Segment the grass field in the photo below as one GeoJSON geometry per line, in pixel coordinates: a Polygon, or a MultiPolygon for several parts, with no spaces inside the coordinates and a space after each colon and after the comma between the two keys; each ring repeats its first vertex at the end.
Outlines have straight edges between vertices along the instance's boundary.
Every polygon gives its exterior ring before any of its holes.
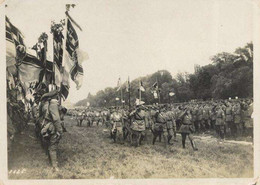
{"type": "Polygon", "coordinates": [[[99,178],[103,179],[108,178],[200,178],[218,178],[253,177],[253,145],[246,145],[226,142],[220,143],[217,139],[211,138],[196,137],[196,141],[199,151],[194,152],[191,147],[189,141],[186,141],[186,149],[182,149],[180,136],[177,137],[178,141],[166,151],[162,142],[151,146],[151,135],[148,136],[149,140],[141,146],[137,148],[128,144],[115,144],[108,138],[109,133],[104,131],[104,128],[95,126],[91,128],[86,127],[83,122],[83,127],[76,127],[76,121],[66,117],[65,121],[68,132],[64,134],[59,146],[59,152],[60,172],[53,172],[48,163],[48,159],[40,145],[39,141],[34,138],[34,134],[32,126],[21,135],[18,135],[8,156],[9,179],[82,179],[99,178]]]}

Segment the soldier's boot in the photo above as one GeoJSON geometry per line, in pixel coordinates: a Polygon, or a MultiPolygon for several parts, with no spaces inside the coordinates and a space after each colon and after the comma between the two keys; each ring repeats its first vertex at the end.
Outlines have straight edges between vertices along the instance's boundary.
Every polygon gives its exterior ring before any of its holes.
{"type": "Polygon", "coordinates": [[[54,171],[59,171],[57,157],[57,152],[54,150],[50,150],[49,153],[51,161],[52,166],[54,171]]]}
{"type": "Polygon", "coordinates": [[[127,137],[127,133],[128,134],[126,130],[124,130],[123,133],[123,140],[125,141],[127,137]]]}
{"type": "Polygon", "coordinates": [[[169,145],[173,145],[174,144],[170,142],[170,141],[172,137],[170,134],[168,137],[168,143],[169,145]]]}
{"type": "Polygon", "coordinates": [[[63,132],[67,132],[66,128],[65,127],[63,123],[62,126],[62,130],[63,132]]]}
{"type": "Polygon", "coordinates": [[[52,165],[52,163],[50,155],[49,150],[48,150],[47,154],[49,165],[52,165]]]}
{"type": "Polygon", "coordinates": [[[145,131],[143,132],[141,132],[140,144],[140,146],[142,141],[146,141],[147,140],[146,136],[147,138],[147,135],[145,131]]]}
{"type": "Polygon", "coordinates": [[[186,140],[182,139],[182,144],[184,150],[185,148],[185,141],[186,140]]]}
{"type": "Polygon", "coordinates": [[[136,145],[136,147],[139,147],[141,143],[141,133],[137,132],[136,145]]]}
{"type": "Polygon", "coordinates": [[[117,131],[113,132],[113,140],[115,144],[117,140],[117,132],[115,132],[117,131]]]}
{"type": "Polygon", "coordinates": [[[167,148],[168,150],[168,137],[165,135],[163,135],[164,142],[166,150],[167,148]]]}
{"type": "Polygon", "coordinates": [[[174,132],[174,137],[173,141],[176,142],[177,142],[176,132],[174,132]]]}
{"type": "Polygon", "coordinates": [[[153,138],[152,144],[154,145],[157,138],[158,137],[154,135],[153,138]]]}
{"type": "Polygon", "coordinates": [[[221,130],[220,133],[220,138],[223,139],[225,138],[225,134],[224,130],[221,130]]]}
{"type": "Polygon", "coordinates": [[[194,141],[193,140],[189,141],[191,142],[192,147],[194,151],[197,151],[198,149],[196,146],[194,141]]]}

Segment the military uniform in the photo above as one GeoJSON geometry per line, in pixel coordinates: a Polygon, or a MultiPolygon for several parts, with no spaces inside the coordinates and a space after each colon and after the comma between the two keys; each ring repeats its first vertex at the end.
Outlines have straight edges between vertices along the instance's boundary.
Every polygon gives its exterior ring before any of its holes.
{"type": "MultiPolygon", "coordinates": [[[[129,114],[130,119],[132,120],[132,124],[130,125],[131,133],[132,136],[135,135],[137,139],[136,142],[137,146],[139,146],[140,145],[143,138],[147,139],[146,138],[146,131],[148,131],[149,125],[148,119],[148,115],[146,111],[145,112],[144,107],[137,107],[137,109],[133,111],[129,114]]],[[[132,143],[132,139],[130,137],[131,141],[132,143]]]]}
{"type": "Polygon", "coordinates": [[[173,136],[174,136],[174,140],[176,140],[176,128],[175,115],[173,111],[169,110],[166,112],[166,116],[167,122],[166,124],[168,133],[168,142],[170,145],[170,141],[173,136]]]}
{"type": "Polygon", "coordinates": [[[203,119],[202,114],[203,116],[203,108],[201,105],[198,109],[197,116],[198,125],[199,133],[201,130],[202,125],[203,127],[202,123],[203,119]]]}
{"type": "Polygon", "coordinates": [[[195,144],[195,141],[193,140],[192,133],[195,131],[194,126],[192,120],[192,116],[189,111],[185,110],[180,117],[182,118],[182,124],[179,131],[181,133],[182,137],[182,144],[183,148],[185,148],[186,138],[187,135],[191,143],[193,150],[198,150],[195,144]]]}
{"type": "Polygon", "coordinates": [[[198,108],[199,107],[195,106],[192,111],[192,120],[194,124],[195,130],[197,132],[199,132],[200,127],[199,129],[198,116],[198,108]]]}
{"type": "Polygon", "coordinates": [[[141,132],[146,130],[146,126],[148,125],[147,116],[146,112],[143,110],[137,111],[139,110],[136,110],[130,113],[130,117],[134,118],[133,119],[133,120],[132,124],[130,128],[135,131],[141,131],[141,132]]]}
{"type": "Polygon", "coordinates": [[[236,135],[240,135],[242,133],[242,129],[241,114],[241,108],[239,104],[237,104],[239,103],[235,104],[233,108],[234,118],[234,123],[235,131],[236,135]]]}
{"type": "Polygon", "coordinates": [[[102,120],[102,124],[105,124],[106,126],[108,119],[107,121],[108,113],[107,111],[103,111],[99,114],[101,114],[102,120]]]}
{"type": "Polygon", "coordinates": [[[85,118],[85,116],[83,112],[78,112],[77,115],[77,119],[76,117],[77,121],[77,125],[79,126],[82,126],[82,123],[85,118]]]}
{"type": "Polygon", "coordinates": [[[234,135],[234,130],[233,115],[232,108],[231,106],[227,106],[225,110],[225,115],[226,129],[229,130],[230,130],[230,134],[233,135],[234,135]]]}
{"type": "Polygon", "coordinates": [[[44,117],[43,118],[42,123],[42,128],[41,133],[44,139],[48,141],[48,151],[52,165],[56,170],[58,166],[57,155],[57,150],[59,141],[61,137],[62,131],[62,122],[60,116],[59,106],[58,99],[58,92],[59,91],[55,90],[48,93],[45,93],[41,98],[41,111],[40,116],[44,117]]]}
{"type": "Polygon", "coordinates": [[[211,125],[212,129],[215,129],[216,119],[216,112],[215,108],[212,108],[211,112],[210,110],[210,115],[211,125]]]}
{"type": "Polygon", "coordinates": [[[185,111],[183,112],[184,116],[183,114],[183,119],[182,124],[179,130],[180,133],[185,133],[189,134],[194,132],[194,128],[192,120],[192,115],[190,114],[185,114],[185,111]]]}
{"type": "Polygon", "coordinates": [[[157,137],[163,135],[164,140],[166,149],[168,146],[168,138],[167,121],[167,117],[166,113],[162,111],[163,112],[156,112],[153,118],[154,122],[154,125],[152,126],[153,136],[153,145],[155,142],[157,137]]]}
{"type": "Polygon", "coordinates": [[[100,123],[102,126],[102,116],[100,111],[97,111],[94,113],[96,125],[98,126],[100,123]]]}
{"type": "Polygon", "coordinates": [[[252,116],[253,110],[253,103],[249,105],[248,105],[247,109],[245,111],[245,132],[247,136],[249,136],[253,137],[253,120],[252,116]]]}
{"type": "Polygon", "coordinates": [[[202,110],[202,122],[203,128],[204,130],[209,129],[210,125],[209,120],[209,110],[207,106],[205,106],[202,110]]]}
{"type": "Polygon", "coordinates": [[[86,115],[87,117],[87,125],[90,126],[88,127],[93,126],[93,120],[94,116],[92,111],[88,111],[86,115]]]}
{"type": "Polygon", "coordinates": [[[120,114],[118,110],[114,112],[113,112],[110,117],[110,122],[112,126],[111,132],[114,142],[118,141],[118,140],[122,141],[123,137],[123,117],[121,113],[120,114]]]}
{"type": "Polygon", "coordinates": [[[219,136],[223,139],[224,139],[224,134],[225,124],[224,120],[225,122],[225,115],[223,110],[219,107],[216,113],[216,131],[219,136]]]}

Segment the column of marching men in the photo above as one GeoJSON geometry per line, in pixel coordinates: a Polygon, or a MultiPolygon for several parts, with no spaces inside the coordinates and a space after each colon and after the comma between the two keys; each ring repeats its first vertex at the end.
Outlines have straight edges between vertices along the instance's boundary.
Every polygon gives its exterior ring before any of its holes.
{"type": "MultiPolygon", "coordinates": [[[[150,142],[154,145],[156,141],[163,142],[166,148],[176,142],[182,142],[182,148],[186,148],[186,139],[188,138],[194,151],[198,150],[192,134],[214,133],[218,138],[222,140],[226,138],[230,138],[235,139],[242,136],[248,136],[253,137],[253,121],[252,117],[253,109],[253,99],[248,99],[226,100],[194,102],[159,105],[145,105],[141,103],[137,104],[131,109],[124,107],[96,108],[90,107],[83,109],[71,109],[67,111],[66,107],[61,106],[59,101],[60,97],[58,90],[50,90],[42,83],[36,90],[34,95],[35,99],[29,112],[35,125],[35,133],[45,151],[50,163],[55,171],[59,170],[57,156],[57,150],[59,142],[62,137],[63,132],[66,132],[64,117],[66,114],[76,120],[79,127],[87,125],[87,127],[99,126],[107,128],[110,132],[109,136],[114,143],[121,143],[130,142],[131,145],[140,146],[143,141],[150,142]],[[181,141],[176,138],[178,132],[181,136],[181,141]],[[151,132],[152,138],[148,137],[151,132]]],[[[8,94],[8,118],[13,117],[12,114],[16,114],[16,109],[20,114],[20,122],[24,120],[26,126],[30,116],[24,112],[14,108],[16,105],[12,99],[11,90],[8,94]]],[[[11,123],[19,122],[14,120],[8,119],[8,134],[12,135],[11,123]]]]}
{"type": "Polygon", "coordinates": [[[152,134],[152,144],[155,144],[157,137],[161,142],[162,138],[166,148],[174,142],[178,142],[177,140],[176,133],[180,133],[182,138],[182,145],[185,149],[186,137],[190,140],[191,145],[194,150],[198,150],[198,149],[192,135],[194,134],[199,134],[213,133],[220,139],[230,138],[235,139],[242,136],[253,137],[253,119],[251,118],[253,111],[253,99],[238,99],[236,100],[227,100],[183,103],[159,105],[150,105],[136,104],[134,108],[130,110],[126,108],[119,107],[101,108],[92,108],[71,110],[71,114],[77,121],[77,126],[82,126],[83,123],[90,127],[94,125],[107,127],[110,131],[110,137],[113,142],[122,143],[127,141],[137,146],[141,145],[142,141],[148,139],[147,135],[150,131],[152,134]]]}

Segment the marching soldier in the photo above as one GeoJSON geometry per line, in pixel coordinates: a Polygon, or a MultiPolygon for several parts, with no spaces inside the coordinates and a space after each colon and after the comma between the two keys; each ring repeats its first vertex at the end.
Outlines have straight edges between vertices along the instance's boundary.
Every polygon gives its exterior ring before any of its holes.
{"type": "Polygon", "coordinates": [[[231,104],[230,104],[228,101],[227,106],[225,110],[225,116],[226,128],[230,130],[230,135],[233,136],[234,136],[235,131],[234,127],[233,118],[233,113],[231,104]]]}
{"type": "Polygon", "coordinates": [[[87,125],[90,126],[88,127],[93,126],[93,118],[94,116],[92,110],[89,110],[86,115],[87,115],[87,125]]]}
{"type": "Polygon", "coordinates": [[[239,103],[238,102],[236,103],[235,104],[233,108],[233,112],[234,116],[233,115],[234,119],[233,117],[234,121],[235,131],[236,136],[241,135],[242,131],[242,127],[241,116],[241,108],[239,103]]]}
{"type": "Polygon", "coordinates": [[[101,124],[102,127],[102,117],[100,109],[99,111],[98,109],[95,113],[96,120],[95,118],[97,126],[99,126],[101,124]]]}
{"type": "Polygon", "coordinates": [[[198,150],[195,144],[195,141],[193,139],[192,134],[194,131],[194,126],[192,122],[192,118],[191,111],[187,109],[179,116],[181,117],[183,121],[182,120],[182,124],[179,131],[181,133],[182,137],[182,145],[184,149],[185,147],[186,139],[187,135],[191,143],[191,145],[194,151],[198,150]]]}
{"type": "Polygon", "coordinates": [[[215,130],[216,120],[216,106],[215,106],[211,109],[210,113],[211,127],[214,131],[215,130]]]}
{"type": "Polygon", "coordinates": [[[202,118],[203,112],[203,108],[201,104],[198,108],[197,116],[198,128],[199,132],[201,131],[203,124],[202,126],[203,116],[202,118]]]}
{"type": "Polygon", "coordinates": [[[117,107],[114,109],[112,109],[112,113],[110,118],[110,122],[112,126],[111,133],[112,138],[114,142],[121,141],[122,144],[123,140],[123,115],[119,112],[119,108],[117,107]]]}
{"type": "Polygon", "coordinates": [[[204,105],[202,112],[202,121],[203,129],[205,132],[208,128],[209,130],[210,125],[209,120],[209,110],[207,105],[204,105]]]}
{"type": "Polygon", "coordinates": [[[84,113],[80,111],[80,112],[77,113],[77,118],[76,116],[77,122],[77,126],[82,126],[82,123],[84,119],[84,113]]]}
{"type": "Polygon", "coordinates": [[[252,118],[253,110],[253,103],[248,102],[250,103],[245,111],[245,132],[246,136],[250,136],[253,137],[253,116],[252,118]]]}
{"type": "Polygon", "coordinates": [[[221,139],[224,139],[224,135],[225,133],[224,128],[225,130],[225,124],[224,119],[225,121],[225,116],[224,112],[220,106],[218,106],[216,110],[217,111],[216,114],[216,133],[219,135],[221,139]]]}
{"type": "Polygon", "coordinates": [[[168,138],[167,121],[167,117],[165,111],[166,111],[165,107],[163,107],[157,112],[156,113],[154,119],[155,125],[154,123],[153,133],[154,135],[153,140],[153,144],[155,143],[157,136],[162,135],[163,135],[164,140],[165,144],[165,147],[167,150],[168,146],[168,138]]]}
{"type": "Polygon", "coordinates": [[[173,111],[169,110],[169,107],[165,114],[166,116],[167,121],[166,123],[168,134],[168,144],[173,144],[171,143],[170,142],[171,139],[174,135],[174,141],[178,141],[176,139],[176,128],[175,115],[173,111]]]}
{"type": "Polygon", "coordinates": [[[141,104],[143,103],[140,103],[136,105],[136,109],[135,110],[131,112],[129,116],[132,121],[132,123],[130,127],[133,132],[134,135],[135,133],[137,137],[137,141],[136,143],[138,147],[141,143],[143,137],[144,139],[146,128],[146,127],[148,124],[148,117],[146,112],[145,111],[145,107],[141,104]]]}
{"type": "Polygon", "coordinates": [[[102,124],[106,125],[106,127],[108,127],[107,123],[109,118],[109,112],[107,110],[103,110],[102,112],[101,110],[102,124]]]}
{"type": "Polygon", "coordinates": [[[192,120],[194,124],[195,128],[195,132],[197,132],[198,134],[199,130],[198,115],[198,105],[197,103],[193,109],[192,114],[192,120]]]}

